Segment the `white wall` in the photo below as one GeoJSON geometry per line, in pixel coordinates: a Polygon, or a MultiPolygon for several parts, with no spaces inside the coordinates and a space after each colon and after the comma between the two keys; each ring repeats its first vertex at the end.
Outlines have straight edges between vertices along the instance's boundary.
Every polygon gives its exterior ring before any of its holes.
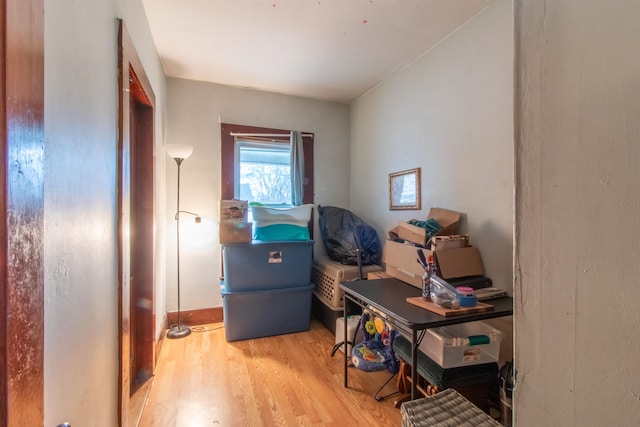
{"type": "MultiPolygon", "coordinates": [[[[349,201],[349,107],[345,105],[188,80],[169,78],[167,82],[168,105],[166,143],[182,143],[194,146],[194,154],[182,163],[181,172],[180,205],[182,209],[199,213],[203,219],[201,224],[195,224],[187,218],[181,222],[180,235],[181,309],[185,310],[223,306],[220,292],[221,258],[217,222],[221,183],[221,145],[220,122],[273,128],[300,130],[314,133],[314,170],[315,204],[347,206],[349,201]]],[[[167,189],[167,254],[167,311],[177,310],[175,223],[174,219],[177,169],[174,161],[165,154],[167,189]]],[[[318,231],[316,213],[315,252],[324,251],[318,231]]]]}
{"type": "Polygon", "coordinates": [[[512,286],[513,170],[512,79],[512,21],[511,2],[504,0],[496,3],[436,46],[407,68],[377,88],[360,98],[352,104],[351,175],[351,206],[356,213],[376,226],[382,239],[398,221],[414,218],[426,219],[430,207],[442,207],[465,213],[462,232],[469,232],[471,243],[480,249],[487,272],[498,287],[509,290],[512,286]],[[422,175],[422,211],[389,211],[387,174],[420,166],[422,175]]]}
{"type": "Polygon", "coordinates": [[[516,121],[517,125],[516,248],[516,321],[515,346],[518,383],[515,398],[516,426],[636,426],[640,417],[640,365],[637,358],[640,352],[639,265],[640,155],[640,54],[640,3],[620,0],[603,2],[597,0],[546,2],[535,0],[516,0],[516,121]]]}
{"type": "MultiPolygon", "coordinates": [[[[67,421],[76,426],[117,426],[118,402],[118,309],[116,184],[117,108],[117,17],[123,18],[143,62],[156,96],[157,116],[156,137],[162,142],[162,116],[164,92],[164,78],[140,1],[55,1],[45,0],[45,269],[45,306],[44,425],[51,426],[67,421]]],[[[160,183],[159,200],[164,202],[163,190],[160,183]]],[[[163,184],[164,173],[158,177],[163,184]]]]}
{"type": "MultiPolygon", "coordinates": [[[[499,0],[429,51],[407,68],[353,103],[351,111],[351,209],[376,228],[382,241],[399,220],[427,219],[430,207],[448,208],[466,214],[460,232],[470,234],[470,242],[480,250],[488,277],[492,279],[496,287],[511,291],[513,279],[512,266],[513,238],[513,43],[512,4],[510,0],[499,0]],[[388,197],[388,173],[421,167],[422,211],[390,211],[388,197]]],[[[490,322],[505,333],[502,345],[501,363],[511,357],[512,337],[511,317],[490,322]]]]}

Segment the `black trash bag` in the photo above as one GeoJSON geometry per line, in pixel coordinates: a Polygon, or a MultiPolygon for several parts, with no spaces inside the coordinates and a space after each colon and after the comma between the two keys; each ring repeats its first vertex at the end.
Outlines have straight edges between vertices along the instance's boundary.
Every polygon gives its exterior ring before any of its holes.
{"type": "Polygon", "coordinates": [[[330,259],[348,265],[358,265],[357,249],[360,250],[361,261],[362,265],[369,265],[378,264],[382,257],[382,247],[379,239],[376,230],[360,218],[348,210],[331,206],[318,206],[319,218],[319,224],[326,252],[330,259]]]}

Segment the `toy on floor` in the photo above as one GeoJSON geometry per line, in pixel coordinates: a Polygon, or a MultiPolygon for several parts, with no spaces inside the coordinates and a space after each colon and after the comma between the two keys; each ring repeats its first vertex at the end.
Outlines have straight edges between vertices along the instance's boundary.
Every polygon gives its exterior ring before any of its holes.
{"type": "Polygon", "coordinates": [[[370,312],[366,310],[362,313],[361,326],[364,338],[362,342],[354,346],[352,350],[352,362],[354,366],[361,370],[368,372],[386,370],[393,374],[397,373],[399,368],[399,364],[392,345],[397,331],[389,326],[382,317],[377,317],[370,312]]]}

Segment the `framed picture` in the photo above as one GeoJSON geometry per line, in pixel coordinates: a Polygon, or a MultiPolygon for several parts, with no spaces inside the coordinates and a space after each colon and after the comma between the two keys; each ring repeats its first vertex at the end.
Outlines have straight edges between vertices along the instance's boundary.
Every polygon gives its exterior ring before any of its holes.
{"type": "Polygon", "coordinates": [[[421,210],[421,189],[420,184],[421,178],[420,167],[408,170],[389,174],[389,194],[390,210],[421,210]]]}

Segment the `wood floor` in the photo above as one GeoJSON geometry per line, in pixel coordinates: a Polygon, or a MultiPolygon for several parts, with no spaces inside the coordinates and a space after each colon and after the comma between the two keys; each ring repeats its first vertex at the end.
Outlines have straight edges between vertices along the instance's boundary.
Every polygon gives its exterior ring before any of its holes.
{"type": "MultiPolygon", "coordinates": [[[[191,335],[182,339],[164,341],[149,395],[140,423],[140,427],[266,426],[401,426],[400,410],[395,408],[392,396],[378,403],[372,395],[390,377],[388,371],[369,373],[349,367],[349,388],[343,387],[343,352],[330,355],[335,339],[331,332],[319,323],[312,320],[310,331],[244,341],[226,342],[223,324],[213,324],[194,328],[191,335]]],[[[381,394],[395,392],[395,381],[391,381],[381,394]]]]}

